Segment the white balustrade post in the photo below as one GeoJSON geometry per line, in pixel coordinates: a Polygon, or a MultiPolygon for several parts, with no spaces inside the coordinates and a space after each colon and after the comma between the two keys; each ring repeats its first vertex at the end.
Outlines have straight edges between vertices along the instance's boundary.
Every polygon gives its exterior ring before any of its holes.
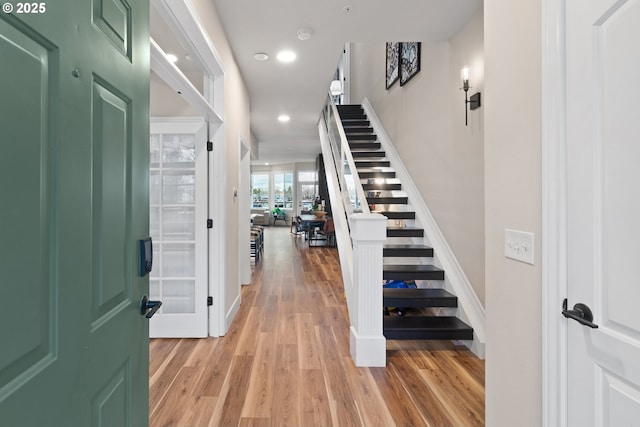
{"type": "Polygon", "coordinates": [[[383,271],[383,243],[386,238],[386,230],[387,218],[379,214],[358,213],[351,216],[351,234],[353,245],[353,276],[354,302],[355,313],[351,313],[350,342],[350,353],[357,367],[386,367],[386,342],[383,332],[383,293],[382,289],[383,271]]]}

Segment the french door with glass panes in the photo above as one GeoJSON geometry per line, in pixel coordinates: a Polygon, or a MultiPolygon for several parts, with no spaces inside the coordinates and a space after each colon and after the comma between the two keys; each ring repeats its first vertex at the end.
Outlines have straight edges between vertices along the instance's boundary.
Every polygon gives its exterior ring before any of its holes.
{"type": "Polygon", "coordinates": [[[150,279],[150,299],[163,301],[161,308],[150,320],[150,337],[206,337],[208,333],[208,312],[207,308],[208,278],[207,208],[208,204],[207,124],[203,119],[181,118],[169,119],[151,119],[150,134],[150,232],[153,242],[154,261],[150,279]]]}

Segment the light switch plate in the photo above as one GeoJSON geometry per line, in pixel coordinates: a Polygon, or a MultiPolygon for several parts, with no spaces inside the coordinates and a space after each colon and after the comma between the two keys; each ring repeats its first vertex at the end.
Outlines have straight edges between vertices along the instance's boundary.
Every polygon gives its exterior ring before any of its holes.
{"type": "Polygon", "coordinates": [[[519,231],[517,230],[505,229],[505,257],[513,259],[534,265],[534,233],[519,231]]]}

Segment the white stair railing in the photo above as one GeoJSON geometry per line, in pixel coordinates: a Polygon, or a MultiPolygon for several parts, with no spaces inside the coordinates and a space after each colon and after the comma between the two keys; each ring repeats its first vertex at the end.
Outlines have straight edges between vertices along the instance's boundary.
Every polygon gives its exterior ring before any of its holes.
{"type": "Polygon", "coordinates": [[[386,365],[386,340],[383,334],[383,293],[382,289],[383,245],[386,238],[386,218],[379,214],[370,213],[365,194],[361,184],[335,104],[329,94],[327,104],[318,126],[323,155],[329,195],[333,216],[350,321],[350,353],[357,367],[381,367],[386,365]]]}

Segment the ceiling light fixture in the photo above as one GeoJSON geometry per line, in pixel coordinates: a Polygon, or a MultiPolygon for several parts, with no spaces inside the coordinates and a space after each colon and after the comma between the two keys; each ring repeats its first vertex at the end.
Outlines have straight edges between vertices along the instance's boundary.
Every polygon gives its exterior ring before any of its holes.
{"type": "Polygon", "coordinates": [[[176,63],[178,59],[176,55],[170,53],[166,53],[165,56],[165,57],[168,61],[172,63],[176,63]]]}
{"type": "Polygon", "coordinates": [[[300,28],[297,32],[297,36],[299,40],[304,41],[308,40],[312,38],[313,31],[311,29],[307,28],[300,28]]]}
{"type": "Polygon", "coordinates": [[[346,13],[350,13],[352,10],[353,9],[351,5],[346,5],[343,7],[343,11],[346,13]]]}
{"type": "Polygon", "coordinates": [[[260,61],[265,61],[269,59],[269,55],[266,53],[262,52],[258,52],[253,55],[254,59],[260,61]]]}
{"type": "Polygon", "coordinates": [[[294,52],[290,51],[282,51],[277,54],[277,59],[282,62],[284,63],[288,63],[292,62],[296,59],[296,55],[294,52]]]}
{"type": "Polygon", "coordinates": [[[287,114],[283,114],[279,116],[278,119],[281,122],[286,122],[290,121],[290,116],[286,115],[287,114]]]}

